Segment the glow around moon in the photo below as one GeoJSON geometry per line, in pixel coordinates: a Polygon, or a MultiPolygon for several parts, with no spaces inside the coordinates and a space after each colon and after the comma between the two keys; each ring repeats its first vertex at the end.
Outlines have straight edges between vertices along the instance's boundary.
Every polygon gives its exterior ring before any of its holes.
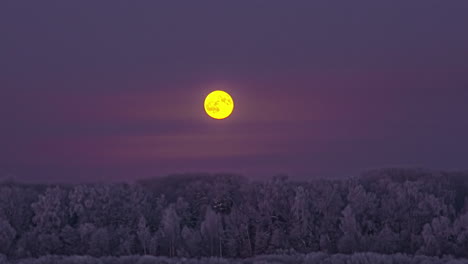
{"type": "Polygon", "coordinates": [[[228,117],[232,114],[234,107],[234,102],[231,96],[226,92],[219,90],[217,90],[210,93],[206,98],[204,102],[204,107],[207,114],[211,117],[215,119],[224,119],[228,117]]]}

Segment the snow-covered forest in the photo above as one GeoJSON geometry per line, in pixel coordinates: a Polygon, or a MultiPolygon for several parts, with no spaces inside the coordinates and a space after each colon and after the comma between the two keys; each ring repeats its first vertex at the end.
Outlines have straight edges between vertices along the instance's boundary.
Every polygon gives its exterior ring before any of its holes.
{"type": "MultiPolygon", "coordinates": [[[[114,258],[114,263],[136,263],[136,261],[123,262],[124,256],[153,255],[139,258],[140,263],[158,263],[153,259],[203,257],[230,258],[235,260],[211,259],[215,263],[232,263],[241,258],[259,259],[260,263],[275,263],[260,259],[260,255],[281,255],[291,258],[288,263],[322,263],[314,261],[336,258],[384,258],[381,254],[396,254],[391,258],[409,259],[403,263],[416,263],[411,255],[426,255],[427,263],[447,263],[441,257],[450,255],[456,258],[468,258],[468,173],[456,172],[430,172],[422,170],[387,169],[368,172],[356,178],[329,180],[293,181],[284,176],[276,176],[267,181],[251,181],[239,175],[179,175],[143,180],[133,183],[48,185],[24,184],[7,181],[0,184],[0,259],[30,259],[43,257],[54,259],[50,255],[74,256],[83,255],[82,260],[95,257],[95,263],[106,263],[106,259],[114,258]]],[[[77,256],[63,260],[59,263],[75,263],[77,256]]],[[[386,263],[378,260],[368,263],[386,263]]],[[[331,261],[323,263],[345,263],[331,261]]],[[[462,260],[451,260],[461,264],[462,260]]]]}

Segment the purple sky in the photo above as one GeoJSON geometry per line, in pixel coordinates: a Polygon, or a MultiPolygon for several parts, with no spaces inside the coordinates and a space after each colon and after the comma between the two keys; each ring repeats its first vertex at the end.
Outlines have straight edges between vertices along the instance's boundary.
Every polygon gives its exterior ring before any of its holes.
{"type": "Polygon", "coordinates": [[[279,0],[211,1],[0,1],[0,176],[11,175],[21,180],[52,181],[127,180],[180,172],[234,172],[259,177],[285,172],[294,177],[329,177],[354,175],[366,169],[397,166],[443,169],[468,169],[468,1],[397,0],[391,1],[285,1],[279,0]],[[224,121],[211,120],[203,111],[203,99],[213,89],[224,89],[234,97],[236,108],[232,116],[224,121]]]}

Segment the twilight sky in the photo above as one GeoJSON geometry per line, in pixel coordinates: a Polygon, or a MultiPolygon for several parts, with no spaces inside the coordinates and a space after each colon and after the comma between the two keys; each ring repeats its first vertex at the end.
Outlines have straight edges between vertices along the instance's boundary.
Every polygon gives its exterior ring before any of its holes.
{"type": "Polygon", "coordinates": [[[367,169],[398,166],[440,169],[468,169],[468,0],[441,1],[423,0],[366,1],[254,0],[230,1],[209,0],[189,1],[90,1],[44,1],[0,1],[0,177],[9,175],[21,180],[50,181],[128,180],[180,172],[233,172],[255,177],[284,173],[300,178],[350,176],[367,169]],[[224,89],[234,97],[236,108],[232,116],[224,121],[211,120],[203,111],[203,98],[214,89],[224,89]]]}

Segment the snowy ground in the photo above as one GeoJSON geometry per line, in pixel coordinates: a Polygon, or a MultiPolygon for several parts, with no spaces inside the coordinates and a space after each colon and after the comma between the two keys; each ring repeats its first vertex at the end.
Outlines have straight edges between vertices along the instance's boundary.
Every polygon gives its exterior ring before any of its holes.
{"type": "Polygon", "coordinates": [[[177,264],[181,263],[192,264],[264,264],[268,263],[283,264],[343,264],[391,264],[395,263],[412,264],[434,264],[439,263],[460,264],[468,263],[468,259],[455,259],[449,256],[441,258],[424,256],[420,255],[416,256],[410,256],[401,254],[385,255],[373,253],[358,253],[351,255],[338,254],[330,255],[323,253],[311,253],[304,255],[266,255],[243,259],[202,258],[198,259],[172,258],[163,257],[145,256],[102,257],[96,258],[89,256],[46,256],[35,259],[8,260],[4,257],[0,256],[0,263],[3,264],[96,264],[177,264]]]}

